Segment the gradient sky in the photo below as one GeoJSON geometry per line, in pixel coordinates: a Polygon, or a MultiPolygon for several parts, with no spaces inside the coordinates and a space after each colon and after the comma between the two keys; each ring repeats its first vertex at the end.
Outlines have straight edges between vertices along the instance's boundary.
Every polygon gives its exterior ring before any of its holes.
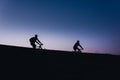
{"type": "Polygon", "coordinates": [[[33,34],[38,34],[39,38],[44,44],[43,48],[50,49],[61,50],[65,50],[72,51],[72,47],[77,40],[81,40],[80,41],[81,44],[84,48],[83,52],[93,52],[104,53],[119,54],[120,56],[120,1],[118,0],[67,0],[0,0],[0,44],[14,45],[17,46],[31,47],[29,43],[29,38],[33,36],[35,35],[33,34]]]}

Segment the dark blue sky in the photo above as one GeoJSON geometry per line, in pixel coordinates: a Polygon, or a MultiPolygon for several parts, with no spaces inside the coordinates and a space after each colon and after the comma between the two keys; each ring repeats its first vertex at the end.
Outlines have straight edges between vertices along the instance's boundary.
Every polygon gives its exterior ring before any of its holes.
{"type": "Polygon", "coordinates": [[[72,47],[76,40],[80,40],[82,45],[85,49],[84,52],[93,52],[106,53],[119,54],[120,52],[120,35],[119,37],[120,31],[120,1],[118,0],[67,0],[0,0],[0,37],[3,37],[0,41],[1,44],[9,44],[13,45],[30,47],[28,40],[32,35],[33,37],[35,33],[39,35],[39,39],[45,44],[44,47],[49,49],[66,50],[72,50],[72,47]]]}

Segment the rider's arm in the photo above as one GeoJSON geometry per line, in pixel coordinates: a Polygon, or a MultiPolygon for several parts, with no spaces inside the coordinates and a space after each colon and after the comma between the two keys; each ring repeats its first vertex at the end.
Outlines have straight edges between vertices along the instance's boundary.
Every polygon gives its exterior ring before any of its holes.
{"type": "Polygon", "coordinates": [[[42,44],[38,38],[36,41],[38,44],[42,44]]]}
{"type": "Polygon", "coordinates": [[[40,44],[37,39],[36,42],[38,44],[40,44]]]}
{"type": "Polygon", "coordinates": [[[78,45],[83,49],[84,49],[80,44],[78,45]]]}

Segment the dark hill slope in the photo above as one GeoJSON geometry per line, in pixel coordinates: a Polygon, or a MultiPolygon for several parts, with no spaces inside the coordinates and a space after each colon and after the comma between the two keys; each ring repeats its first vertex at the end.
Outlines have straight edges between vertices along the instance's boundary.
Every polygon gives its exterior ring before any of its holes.
{"type": "Polygon", "coordinates": [[[94,80],[113,79],[120,79],[119,75],[120,71],[120,56],[111,55],[105,54],[101,54],[83,53],[79,53],[63,51],[47,50],[36,50],[29,48],[20,47],[10,46],[0,45],[1,69],[2,76],[5,80],[6,78],[11,79],[17,79],[15,80],[22,79],[32,79],[37,80],[35,79],[44,80],[94,80]]]}

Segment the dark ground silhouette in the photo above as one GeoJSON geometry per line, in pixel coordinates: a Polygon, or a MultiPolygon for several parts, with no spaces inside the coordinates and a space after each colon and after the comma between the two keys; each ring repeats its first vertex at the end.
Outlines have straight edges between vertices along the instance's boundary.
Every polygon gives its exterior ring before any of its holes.
{"type": "Polygon", "coordinates": [[[111,55],[105,54],[99,54],[81,53],[82,54],[75,52],[60,51],[50,50],[42,50],[29,48],[17,47],[0,45],[0,66],[1,80],[2,78],[6,80],[10,79],[21,80],[26,79],[26,80],[30,79],[35,80],[37,79],[42,80],[110,80],[108,79],[117,80],[115,79],[119,80],[120,79],[119,75],[120,71],[120,56],[111,55]]]}

